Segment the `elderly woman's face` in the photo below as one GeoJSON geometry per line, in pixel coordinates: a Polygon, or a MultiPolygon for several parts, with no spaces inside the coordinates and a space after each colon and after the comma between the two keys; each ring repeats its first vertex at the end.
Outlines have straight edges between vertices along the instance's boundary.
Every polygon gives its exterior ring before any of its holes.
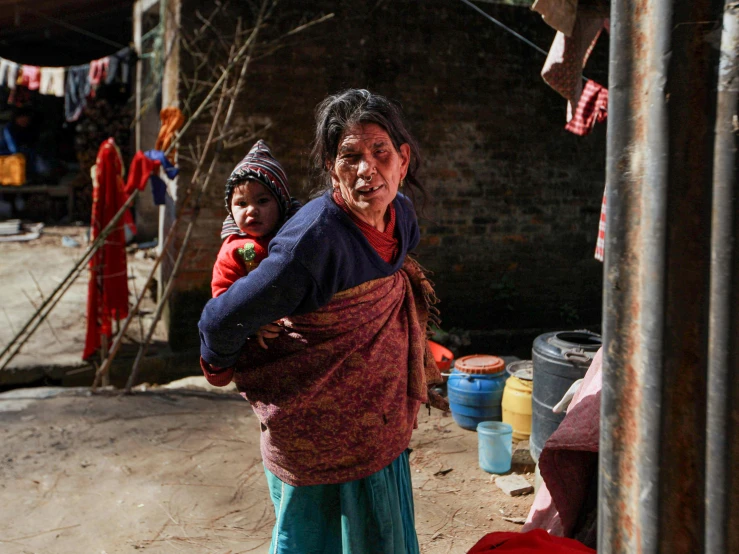
{"type": "Polygon", "coordinates": [[[389,205],[396,196],[400,182],[406,175],[410,158],[410,148],[408,144],[401,145],[399,151],[395,149],[387,132],[378,124],[371,123],[356,125],[346,131],[338,146],[336,161],[330,171],[334,188],[338,187],[348,207],[361,218],[371,224],[384,228],[382,221],[389,205]]]}

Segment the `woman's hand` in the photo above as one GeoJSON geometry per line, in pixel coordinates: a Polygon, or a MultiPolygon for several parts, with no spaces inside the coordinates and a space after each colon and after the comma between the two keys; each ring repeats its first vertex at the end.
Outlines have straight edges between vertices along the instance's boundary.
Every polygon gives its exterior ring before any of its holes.
{"type": "Polygon", "coordinates": [[[267,324],[259,328],[256,334],[258,344],[265,349],[269,349],[264,339],[273,339],[277,337],[282,332],[282,328],[280,325],[280,320],[272,323],[267,324]]]}

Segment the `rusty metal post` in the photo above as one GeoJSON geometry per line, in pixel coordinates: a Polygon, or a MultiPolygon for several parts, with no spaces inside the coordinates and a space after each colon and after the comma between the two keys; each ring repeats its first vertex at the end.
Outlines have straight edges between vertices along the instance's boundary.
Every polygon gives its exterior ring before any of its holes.
{"type": "Polygon", "coordinates": [[[599,554],[704,554],[704,529],[705,457],[711,198],[717,52],[707,39],[722,11],[721,0],[612,0],[607,161],[607,235],[604,286],[604,350],[599,493],[599,554]]]}
{"type": "Polygon", "coordinates": [[[735,474],[739,466],[739,447],[736,442],[739,425],[739,258],[736,241],[739,236],[739,188],[736,181],[736,161],[737,102],[739,95],[739,2],[727,0],[724,11],[719,70],[714,166],[711,265],[710,333],[709,338],[706,507],[706,552],[739,552],[739,477],[735,474]]]}

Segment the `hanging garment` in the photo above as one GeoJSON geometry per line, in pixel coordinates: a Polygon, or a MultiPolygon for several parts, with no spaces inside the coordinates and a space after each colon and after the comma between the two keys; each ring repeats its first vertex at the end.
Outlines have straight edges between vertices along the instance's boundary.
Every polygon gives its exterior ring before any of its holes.
{"type": "Polygon", "coordinates": [[[109,64],[105,78],[105,84],[110,84],[114,82],[119,82],[125,85],[129,83],[131,71],[131,65],[134,59],[133,52],[130,48],[126,47],[109,57],[109,64]]]}
{"type": "MultiPolygon", "coordinates": [[[[148,158],[159,162],[162,168],[169,179],[173,179],[179,174],[179,169],[172,164],[162,151],[156,150],[149,150],[144,153],[148,158]]],[[[151,175],[150,181],[152,188],[153,201],[155,205],[164,205],[166,201],[167,184],[155,173],[151,175]]]]}
{"type": "Polygon", "coordinates": [[[76,121],[82,113],[85,107],[90,91],[89,75],[90,71],[90,64],[69,67],[67,73],[65,99],[65,117],[68,122],[76,121]]]}
{"type": "MultiPolygon", "coordinates": [[[[124,319],[128,314],[128,286],[124,226],[125,221],[123,218],[90,260],[90,278],[88,286],[87,311],[87,333],[82,358],[87,359],[99,349],[102,335],[110,337],[112,333],[112,320],[124,319]]],[[[92,214],[91,221],[91,240],[93,241],[107,225],[125,202],[126,198],[124,188],[121,157],[114,140],[110,138],[102,143],[98,151],[94,173],[92,214]]]]}
{"type": "MultiPolygon", "coordinates": [[[[168,107],[162,109],[160,113],[161,125],[160,130],[155,145],[155,150],[166,151],[173,141],[175,134],[184,124],[184,116],[178,108],[174,107],[168,107]]],[[[168,156],[173,163],[176,150],[173,149],[168,156]]]]}
{"type": "Polygon", "coordinates": [[[153,173],[158,171],[161,166],[160,162],[152,160],[145,155],[142,151],[138,151],[134,156],[129,169],[125,190],[126,195],[130,195],[136,189],[143,191],[146,185],[153,173]]]}
{"type": "Polygon", "coordinates": [[[1,58],[0,59],[0,86],[6,86],[11,90],[15,88],[18,75],[19,67],[17,63],[1,58]]]}
{"type": "Polygon", "coordinates": [[[522,531],[545,530],[554,536],[576,538],[583,543],[594,547],[597,539],[597,488],[603,350],[599,349],[593,359],[579,388],[572,398],[563,421],[546,442],[538,461],[542,482],[537,492],[522,531]]]}
{"type": "Polygon", "coordinates": [[[608,95],[608,90],[590,79],[586,84],[584,89],[579,99],[574,115],[565,127],[565,129],[579,136],[584,136],[590,133],[594,127],[596,123],[603,123],[607,117],[608,95]]]}
{"type": "Polygon", "coordinates": [[[107,74],[109,66],[109,57],[106,57],[90,62],[89,69],[89,74],[88,78],[90,87],[90,94],[94,97],[97,88],[101,82],[103,82],[107,74]]]}
{"type": "Polygon", "coordinates": [[[168,178],[172,179],[178,174],[179,169],[172,165],[168,159],[164,156],[163,152],[155,150],[151,150],[144,152],[139,151],[135,154],[130,167],[125,191],[128,196],[136,189],[143,191],[147,182],[151,182],[152,194],[155,205],[162,205],[165,203],[166,191],[166,185],[159,175],[160,168],[164,170],[168,178]]]}
{"type": "Polygon", "coordinates": [[[595,253],[594,258],[603,263],[604,261],[605,238],[606,232],[606,214],[607,216],[606,207],[607,203],[606,196],[606,191],[604,191],[601,208],[595,253]]]}
{"type": "Polygon", "coordinates": [[[65,93],[65,87],[64,76],[65,72],[63,67],[42,67],[40,71],[40,81],[39,94],[52,95],[58,97],[64,97],[65,93]]]}
{"type": "Polygon", "coordinates": [[[577,16],[578,4],[578,0],[536,0],[531,9],[541,14],[543,20],[551,27],[563,33],[567,36],[571,36],[573,32],[577,16]]]}
{"type": "Polygon", "coordinates": [[[601,17],[577,17],[572,36],[568,37],[562,32],[557,33],[553,42],[541,73],[542,77],[547,84],[561,95],[568,101],[566,122],[571,120],[583,89],[583,79],[582,72],[605,24],[605,19],[601,17]]]}
{"type": "Polygon", "coordinates": [[[20,73],[18,77],[17,84],[25,87],[32,91],[34,90],[38,90],[40,86],[40,66],[22,65],[20,73]]]}

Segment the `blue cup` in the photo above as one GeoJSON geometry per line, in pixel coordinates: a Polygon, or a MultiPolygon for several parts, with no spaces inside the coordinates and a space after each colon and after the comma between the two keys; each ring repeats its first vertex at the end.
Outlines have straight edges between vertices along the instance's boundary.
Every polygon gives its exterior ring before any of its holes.
{"type": "Polygon", "coordinates": [[[478,424],[477,428],[478,440],[479,462],[480,467],[488,473],[501,474],[507,473],[511,469],[512,446],[512,425],[496,421],[485,421],[478,424]]]}

